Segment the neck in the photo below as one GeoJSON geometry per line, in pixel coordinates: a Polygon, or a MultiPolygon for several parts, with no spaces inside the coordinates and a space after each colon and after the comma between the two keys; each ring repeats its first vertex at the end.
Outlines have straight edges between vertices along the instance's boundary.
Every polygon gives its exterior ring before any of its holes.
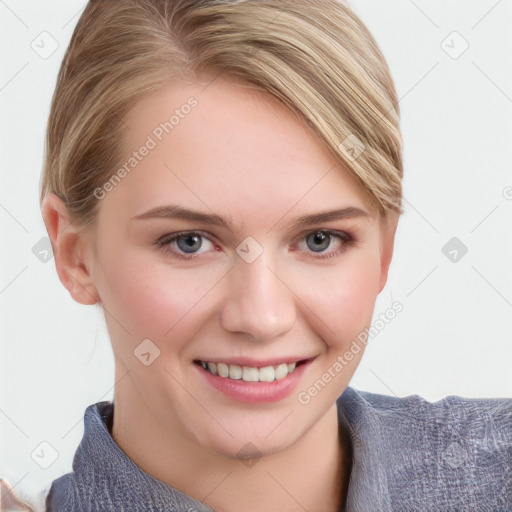
{"type": "Polygon", "coordinates": [[[146,473],[192,497],[207,504],[217,512],[243,512],[270,511],[291,512],[309,510],[328,512],[336,512],[344,506],[350,472],[350,447],[345,431],[339,431],[336,403],[303,437],[283,451],[247,461],[229,458],[207,451],[175,431],[165,428],[152,414],[134,386],[125,385],[121,394],[116,388],[112,437],[118,445],[135,464],[146,473]]]}

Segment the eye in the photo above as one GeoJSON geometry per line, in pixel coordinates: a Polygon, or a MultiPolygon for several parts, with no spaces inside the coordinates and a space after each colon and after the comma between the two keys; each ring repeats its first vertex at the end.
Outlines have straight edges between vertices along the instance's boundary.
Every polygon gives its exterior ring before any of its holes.
{"type": "Polygon", "coordinates": [[[332,231],[328,230],[317,230],[306,235],[304,239],[307,247],[310,251],[317,254],[316,258],[327,258],[339,255],[345,252],[356,240],[349,234],[345,232],[332,231]],[[334,247],[334,250],[327,252],[325,251],[330,247],[334,247]]]}
{"type": "Polygon", "coordinates": [[[179,258],[188,259],[192,259],[203,253],[215,247],[211,241],[200,232],[181,232],[166,235],[155,242],[159,246],[163,246],[163,248],[179,258]],[[205,246],[206,245],[206,250],[202,252],[198,251],[205,246]]]}

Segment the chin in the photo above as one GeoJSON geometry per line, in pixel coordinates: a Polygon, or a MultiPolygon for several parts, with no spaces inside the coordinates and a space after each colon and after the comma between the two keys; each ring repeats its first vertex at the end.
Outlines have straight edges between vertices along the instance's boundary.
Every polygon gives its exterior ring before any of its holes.
{"type": "Polygon", "coordinates": [[[229,433],[220,428],[214,421],[216,429],[211,424],[205,425],[207,429],[196,441],[202,448],[214,454],[231,459],[250,460],[274,454],[287,449],[299,439],[303,433],[296,422],[287,422],[286,426],[278,424],[284,420],[281,414],[279,418],[266,421],[252,421],[248,418],[244,421],[235,422],[231,425],[227,422],[223,425],[229,433]]]}

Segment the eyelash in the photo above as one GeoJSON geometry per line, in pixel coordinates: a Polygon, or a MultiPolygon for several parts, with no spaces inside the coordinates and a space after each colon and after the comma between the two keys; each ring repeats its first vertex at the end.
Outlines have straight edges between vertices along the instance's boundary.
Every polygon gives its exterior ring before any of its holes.
{"type": "MultiPolygon", "coordinates": [[[[182,231],[184,232],[171,233],[159,238],[155,243],[156,245],[172,255],[184,260],[192,260],[200,257],[201,255],[191,253],[189,254],[181,253],[171,249],[170,247],[172,243],[179,238],[184,237],[197,235],[207,239],[211,242],[214,243],[207,234],[200,231],[182,231]]],[[[317,229],[308,232],[302,236],[300,240],[305,239],[310,235],[320,232],[332,237],[338,238],[343,243],[336,251],[328,253],[315,253],[319,256],[312,256],[316,259],[325,259],[338,256],[346,252],[346,251],[358,241],[348,232],[323,229],[317,229]]],[[[315,254],[313,250],[311,254],[315,254]]]]}

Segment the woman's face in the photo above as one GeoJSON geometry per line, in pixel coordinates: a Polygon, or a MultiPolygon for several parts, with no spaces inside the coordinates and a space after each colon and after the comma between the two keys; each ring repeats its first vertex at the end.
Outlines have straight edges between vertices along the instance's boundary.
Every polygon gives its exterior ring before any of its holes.
{"type": "Polygon", "coordinates": [[[115,356],[119,403],[130,404],[131,411],[207,450],[234,458],[244,446],[255,446],[261,453],[272,453],[292,444],[319,422],[347,386],[362,356],[362,349],[340,370],[336,364],[360,332],[370,325],[376,297],[385,284],[396,223],[383,221],[352,177],[338,165],[314,133],[268,95],[219,78],[207,87],[177,83],[144,98],[127,116],[123,143],[125,171],[115,183],[96,192],[100,200],[98,223],[90,239],[90,276],[103,306],[115,356]],[[316,394],[307,391],[321,378],[325,384],[316,394]],[[321,375],[330,370],[332,377],[327,384],[321,375]]]}

